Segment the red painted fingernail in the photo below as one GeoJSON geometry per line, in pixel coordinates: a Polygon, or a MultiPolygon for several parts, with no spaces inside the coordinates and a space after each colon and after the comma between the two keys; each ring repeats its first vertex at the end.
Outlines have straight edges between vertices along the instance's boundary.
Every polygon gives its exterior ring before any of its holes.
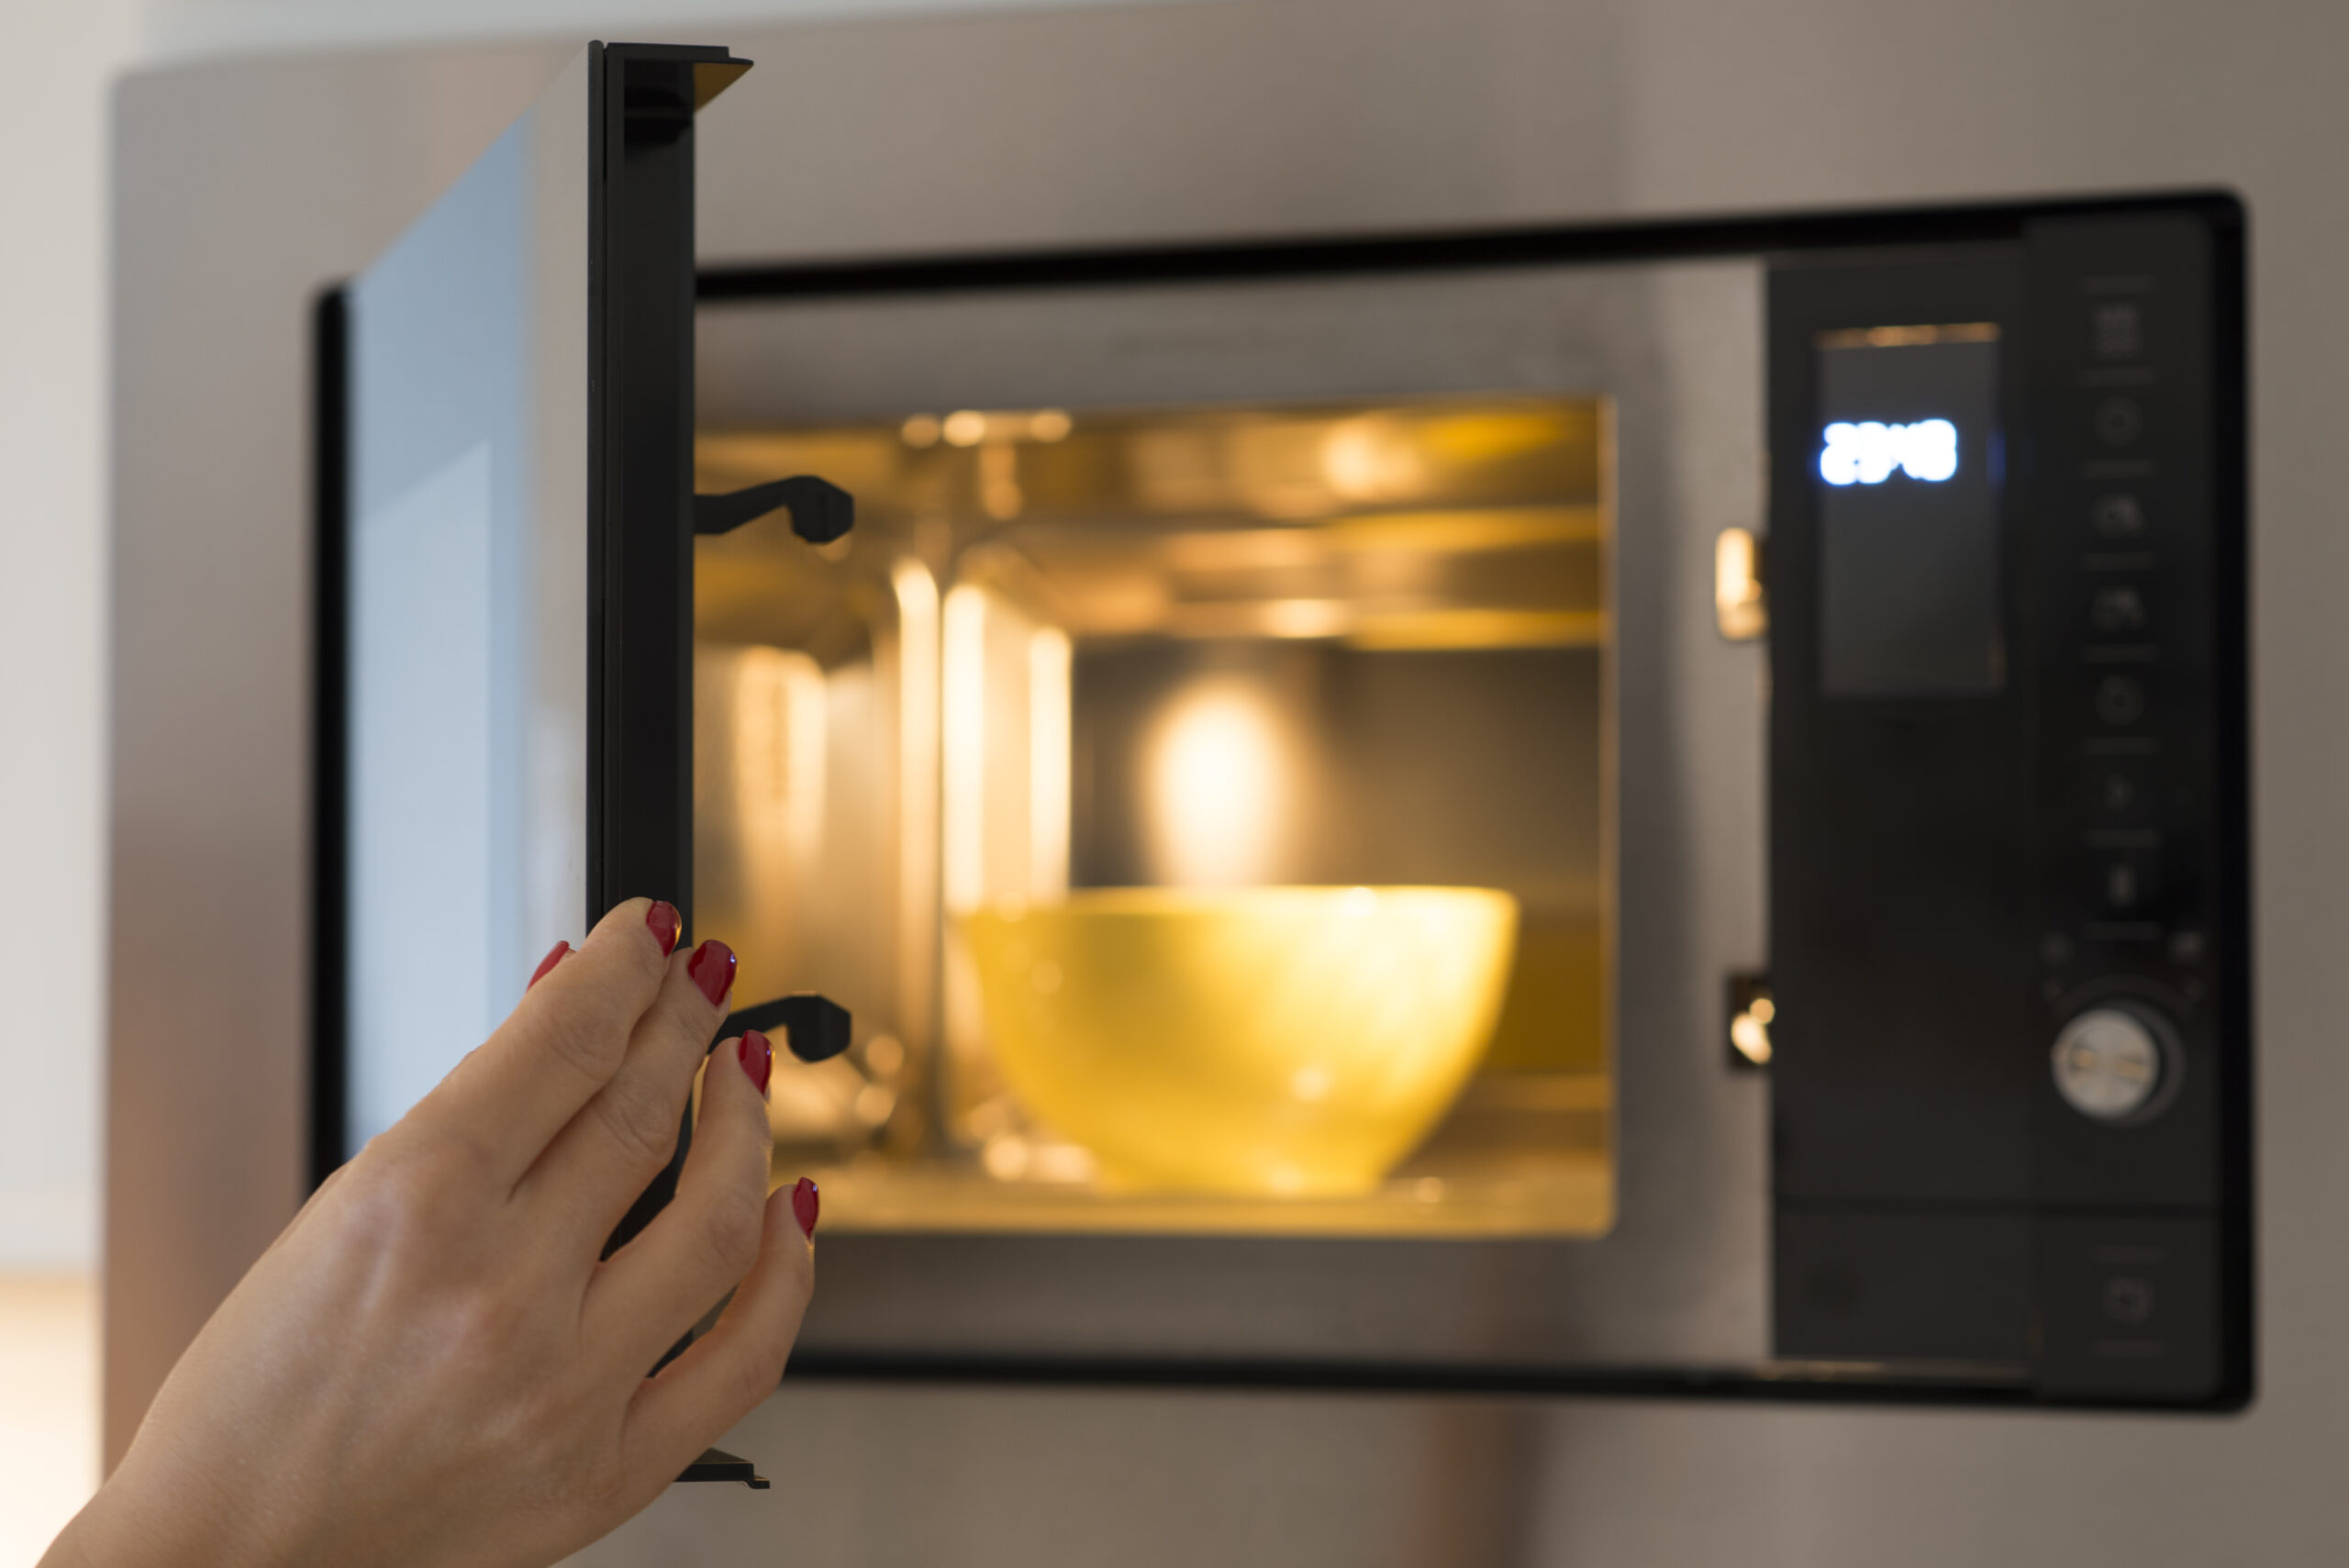
{"type": "Polygon", "coordinates": [[[792,1195],[794,1214],[805,1233],[811,1241],[818,1223],[820,1204],[818,1188],[815,1181],[803,1177],[798,1180],[792,1195]]]}
{"type": "Polygon", "coordinates": [[[682,920],[677,907],[666,901],[655,901],[647,911],[647,925],[661,943],[664,957],[672,953],[682,934],[682,920]]]}
{"type": "Polygon", "coordinates": [[[721,1005],[731,987],[737,963],[736,954],[722,942],[712,940],[700,944],[688,962],[688,973],[713,1006],[721,1005]]]}
{"type": "Polygon", "coordinates": [[[738,1052],[744,1071],[763,1096],[767,1092],[771,1073],[773,1055],[771,1041],[763,1032],[756,1029],[745,1030],[739,1043],[738,1052]]]}
{"type": "Polygon", "coordinates": [[[530,975],[526,990],[534,986],[555,968],[562,959],[568,956],[572,950],[567,940],[561,940],[548,952],[530,975]]]}

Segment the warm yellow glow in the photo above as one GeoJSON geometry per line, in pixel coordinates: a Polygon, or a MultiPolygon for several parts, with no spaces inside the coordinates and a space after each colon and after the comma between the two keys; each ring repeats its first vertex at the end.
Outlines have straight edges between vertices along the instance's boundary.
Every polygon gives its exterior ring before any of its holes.
{"type": "Polygon", "coordinates": [[[767,647],[741,649],[735,666],[734,744],[737,808],[746,828],[761,836],[779,835],[796,864],[809,864],[819,848],[824,809],[827,727],[825,682],[820,667],[806,653],[767,647]]]}
{"type": "Polygon", "coordinates": [[[1269,600],[1257,608],[1264,633],[1281,639],[1318,639],[1336,636],[1345,630],[1352,618],[1348,606],[1340,601],[1313,599],[1269,600]]]}
{"type": "Polygon", "coordinates": [[[1470,464],[1515,459],[1575,441],[1581,421],[1553,409],[1499,408],[1448,416],[1437,415],[1420,420],[1416,439],[1426,450],[1450,464],[1470,464]]]}
{"type": "Polygon", "coordinates": [[[1322,475],[1329,488],[1341,497],[1359,501],[1402,498],[1417,493],[1425,484],[1427,464],[1410,432],[1376,415],[1341,421],[1331,427],[1321,443],[1322,475]]]}
{"type": "Polygon", "coordinates": [[[947,592],[941,610],[941,651],[943,894],[948,909],[959,911],[1002,895],[1054,897],[1066,889],[1071,825],[1072,720],[1072,647],[1067,634],[1054,628],[1037,628],[1020,607],[976,584],[962,584],[947,592]]]}
{"type": "Polygon", "coordinates": [[[982,1163],[988,1174],[999,1181],[1017,1181],[1026,1174],[1029,1160],[1029,1147],[1025,1140],[1015,1135],[1006,1134],[993,1139],[983,1146],[982,1163]]]}
{"type": "Polygon", "coordinates": [[[1063,407],[916,413],[893,424],[707,430],[696,435],[696,473],[704,489],[737,488],[782,473],[821,473],[852,491],[870,519],[936,504],[936,481],[957,466],[951,452],[934,452],[935,462],[906,463],[907,451],[997,443],[1075,447],[1055,467],[1053,509],[1064,516],[1325,519],[1360,504],[1446,510],[1546,504],[1573,506],[1599,504],[1606,409],[1599,401],[1503,395],[1389,404],[1216,406],[1089,412],[1080,425],[1063,407]]]}
{"type": "Polygon", "coordinates": [[[1155,873],[1162,883],[1181,887],[1231,886],[1267,879],[1289,813],[1290,769],[1276,715],[1258,687],[1235,678],[1210,678],[1200,682],[1174,702],[1161,721],[1146,751],[1155,873]]]}
{"type": "Polygon", "coordinates": [[[1493,507],[1483,512],[1358,512],[1302,528],[1292,524],[1275,528],[1204,528],[1197,533],[1169,533],[1157,544],[1169,566],[1184,573],[1249,573],[1252,571],[1289,571],[1353,556],[1448,556],[1598,544],[1605,533],[1598,507],[1493,507]]]}
{"type": "Polygon", "coordinates": [[[881,1084],[867,1084],[856,1092],[852,1107],[856,1118],[869,1127],[879,1127],[885,1123],[895,1108],[896,1098],[895,1092],[881,1084]]]}
{"type": "Polygon", "coordinates": [[[1604,519],[1598,506],[1556,506],[1429,512],[1379,513],[1341,517],[1313,530],[1330,549],[1353,553],[1396,550],[1421,551],[1453,556],[1487,550],[1513,550],[1547,546],[1598,543],[1604,539],[1604,519]]]}
{"type": "Polygon", "coordinates": [[[1731,640],[1751,640],[1766,633],[1768,621],[1766,599],[1761,575],[1761,549],[1755,535],[1745,528],[1728,528],[1719,534],[1716,544],[1715,587],[1717,622],[1721,636],[1731,640]]]}
{"type": "Polygon", "coordinates": [[[918,562],[901,559],[891,572],[897,613],[896,645],[898,710],[898,873],[899,1016],[922,1045],[921,1021],[930,1018],[932,960],[937,936],[939,712],[940,708],[939,597],[936,582],[918,562]]]}
{"type": "MultiPolygon", "coordinates": [[[[1254,888],[1210,894],[1142,889],[1085,891],[1057,904],[1008,906],[965,916],[960,924],[975,959],[995,1057],[1019,1100],[1047,1126],[1089,1150],[1108,1186],[1296,1197],[1369,1192],[1449,1108],[1483,1052],[1497,1014],[1515,942],[1516,903],[1502,892],[1464,888],[1254,888]]],[[[987,1158],[998,1176],[1027,1170],[1026,1147],[987,1158]]]]}
{"type": "Polygon", "coordinates": [[[1030,831],[1029,894],[1033,897],[1054,897],[1066,891],[1070,849],[1073,769],[1072,643],[1065,632],[1047,627],[1032,633],[1029,640],[1030,831]]]}
{"type": "Polygon", "coordinates": [[[1765,1011],[1771,1006],[1765,998],[1758,1001],[1748,1010],[1740,1012],[1732,1018],[1730,1031],[1731,1043],[1742,1056],[1756,1065],[1765,1065],[1772,1060],[1773,1049],[1765,1011]]]}
{"type": "Polygon", "coordinates": [[[1579,610],[1510,610],[1470,607],[1364,615],[1355,621],[1345,639],[1352,647],[1380,651],[1494,649],[1603,647],[1609,631],[1605,612],[1579,610]]]}
{"type": "Polygon", "coordinates": [[[943,809],[943,894],[950,911],[972,907],[985,895],[986,720],[985,643],[987,602],[985,590],[966,584],[950,590],[944,598],[941,638],[943,809]]]}
{"type": "Polygon", "coordinates": [[[877,1078],[893,1079],[905,1063],[905,1048],[893,1035],[880,1034],[871,1038],[865,1045],[864,1055],[867,1067],[877,1078]]]}
{"type": "Polygon", "coordinates": [[[1885,348],[1921,346],[1943,343],[1998,341],[2001,330],[1996,323],[1976,322],[1934,325],[1886,326],[1832,329],[1816,334],[1816,345],[1822,348],[1885,348]]]}
{"type": "Polygon", "coordinates": [[[979,482],[982,508],[996,521],[1008,521],[1019,516],[1026,501],[1019,479],[1018,449],[1008,442],[990,442],[979,450],[979,482]]]}

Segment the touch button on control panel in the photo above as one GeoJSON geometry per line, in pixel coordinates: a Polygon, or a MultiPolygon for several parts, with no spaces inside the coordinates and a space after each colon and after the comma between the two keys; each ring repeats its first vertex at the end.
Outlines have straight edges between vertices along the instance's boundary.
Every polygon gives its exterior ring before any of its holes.
{"type": "Polygon", "coordinates": [[[2050,1056],[2055,1085],[2066,1103],[2083,1115],[2106,1124],[2133,1121],[2157,1112],[2174,1086],[2178,1062],[2178,1044],[2167,1022],[2147,1008],[2119,1003],[2093,1007],[2077,1015],[2060,1030],[2050,1056]]]}

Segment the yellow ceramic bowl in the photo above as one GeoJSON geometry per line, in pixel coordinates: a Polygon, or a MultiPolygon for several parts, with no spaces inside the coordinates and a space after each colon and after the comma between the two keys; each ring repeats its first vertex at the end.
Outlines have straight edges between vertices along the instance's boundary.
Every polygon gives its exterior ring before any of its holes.
{"type": "Polygon", "coordinates": [[[1517,909],[1509,895],[1486,889],[1294,887],[1213,891],[1116,889],[1079,892],[1060,902],[974,912],[960,922],[979,973],[986,1020],[1001,1069],[1016,1094],[1045,1124],[1092,1151],[1112,1184],[1251,1195],[1336,1195],[1366,1191],[1422,1139],[1451,1105],[1478,1061],[1497,1018],[1514,948],[1517,909]]]}

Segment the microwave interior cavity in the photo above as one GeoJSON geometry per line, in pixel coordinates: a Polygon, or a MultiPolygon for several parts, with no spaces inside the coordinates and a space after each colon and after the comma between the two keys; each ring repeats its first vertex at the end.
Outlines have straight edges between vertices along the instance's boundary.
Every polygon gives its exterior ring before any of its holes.
{"type": "Polygon", "coordinates": [[[1722,977],[1763,967],[1761,651],[1718,637],[1706,586],[1716,532],[1760,526],[1764,267],[1742,262],[701,306],[696,488],[721,491],[787,473],[821,473],[858,496],[856,530],[812,552],[778,518],[696,543],[695,890],[701,929],[739,936],[745,996],[808,986],[851,1002],[859,1042],[842,1062],[776,1084],[777,1176],[814,1166],[844,1229],[1598,1240],[1633,1200],[1650,1216],[1684,1206],[1723,1251],[1759,1261],[1768,1175],[1760,1085],[1723,1060],[1722,977]],[[1626,1123],[1624,1094],[1672,1103],[1674,1122],[1626,1123]],[[1687,1188],[1691,1173],[1740,1195],[1726,1217],[1687,1188]]]}
{"type": "Polygon", "coordinates": [[[704,428],[696,448],[703,490],[783,472],[827,474],[858,496],[859,526],[837,545],[809,552],[778,519],[700,541],[696,562],[696,884],[698,920],[737,942],[748,995],[796,980],[871,999],[848,1057],[780,1080],[772,1108],[779,1170],[814,1165],[844,1227],[1593,1237],[1615,1211],[1608,967],[1612,921],[1611,405],[1597,393],[1510,391],[1145,406],[917,407],[870,421],[704,428]]]}

